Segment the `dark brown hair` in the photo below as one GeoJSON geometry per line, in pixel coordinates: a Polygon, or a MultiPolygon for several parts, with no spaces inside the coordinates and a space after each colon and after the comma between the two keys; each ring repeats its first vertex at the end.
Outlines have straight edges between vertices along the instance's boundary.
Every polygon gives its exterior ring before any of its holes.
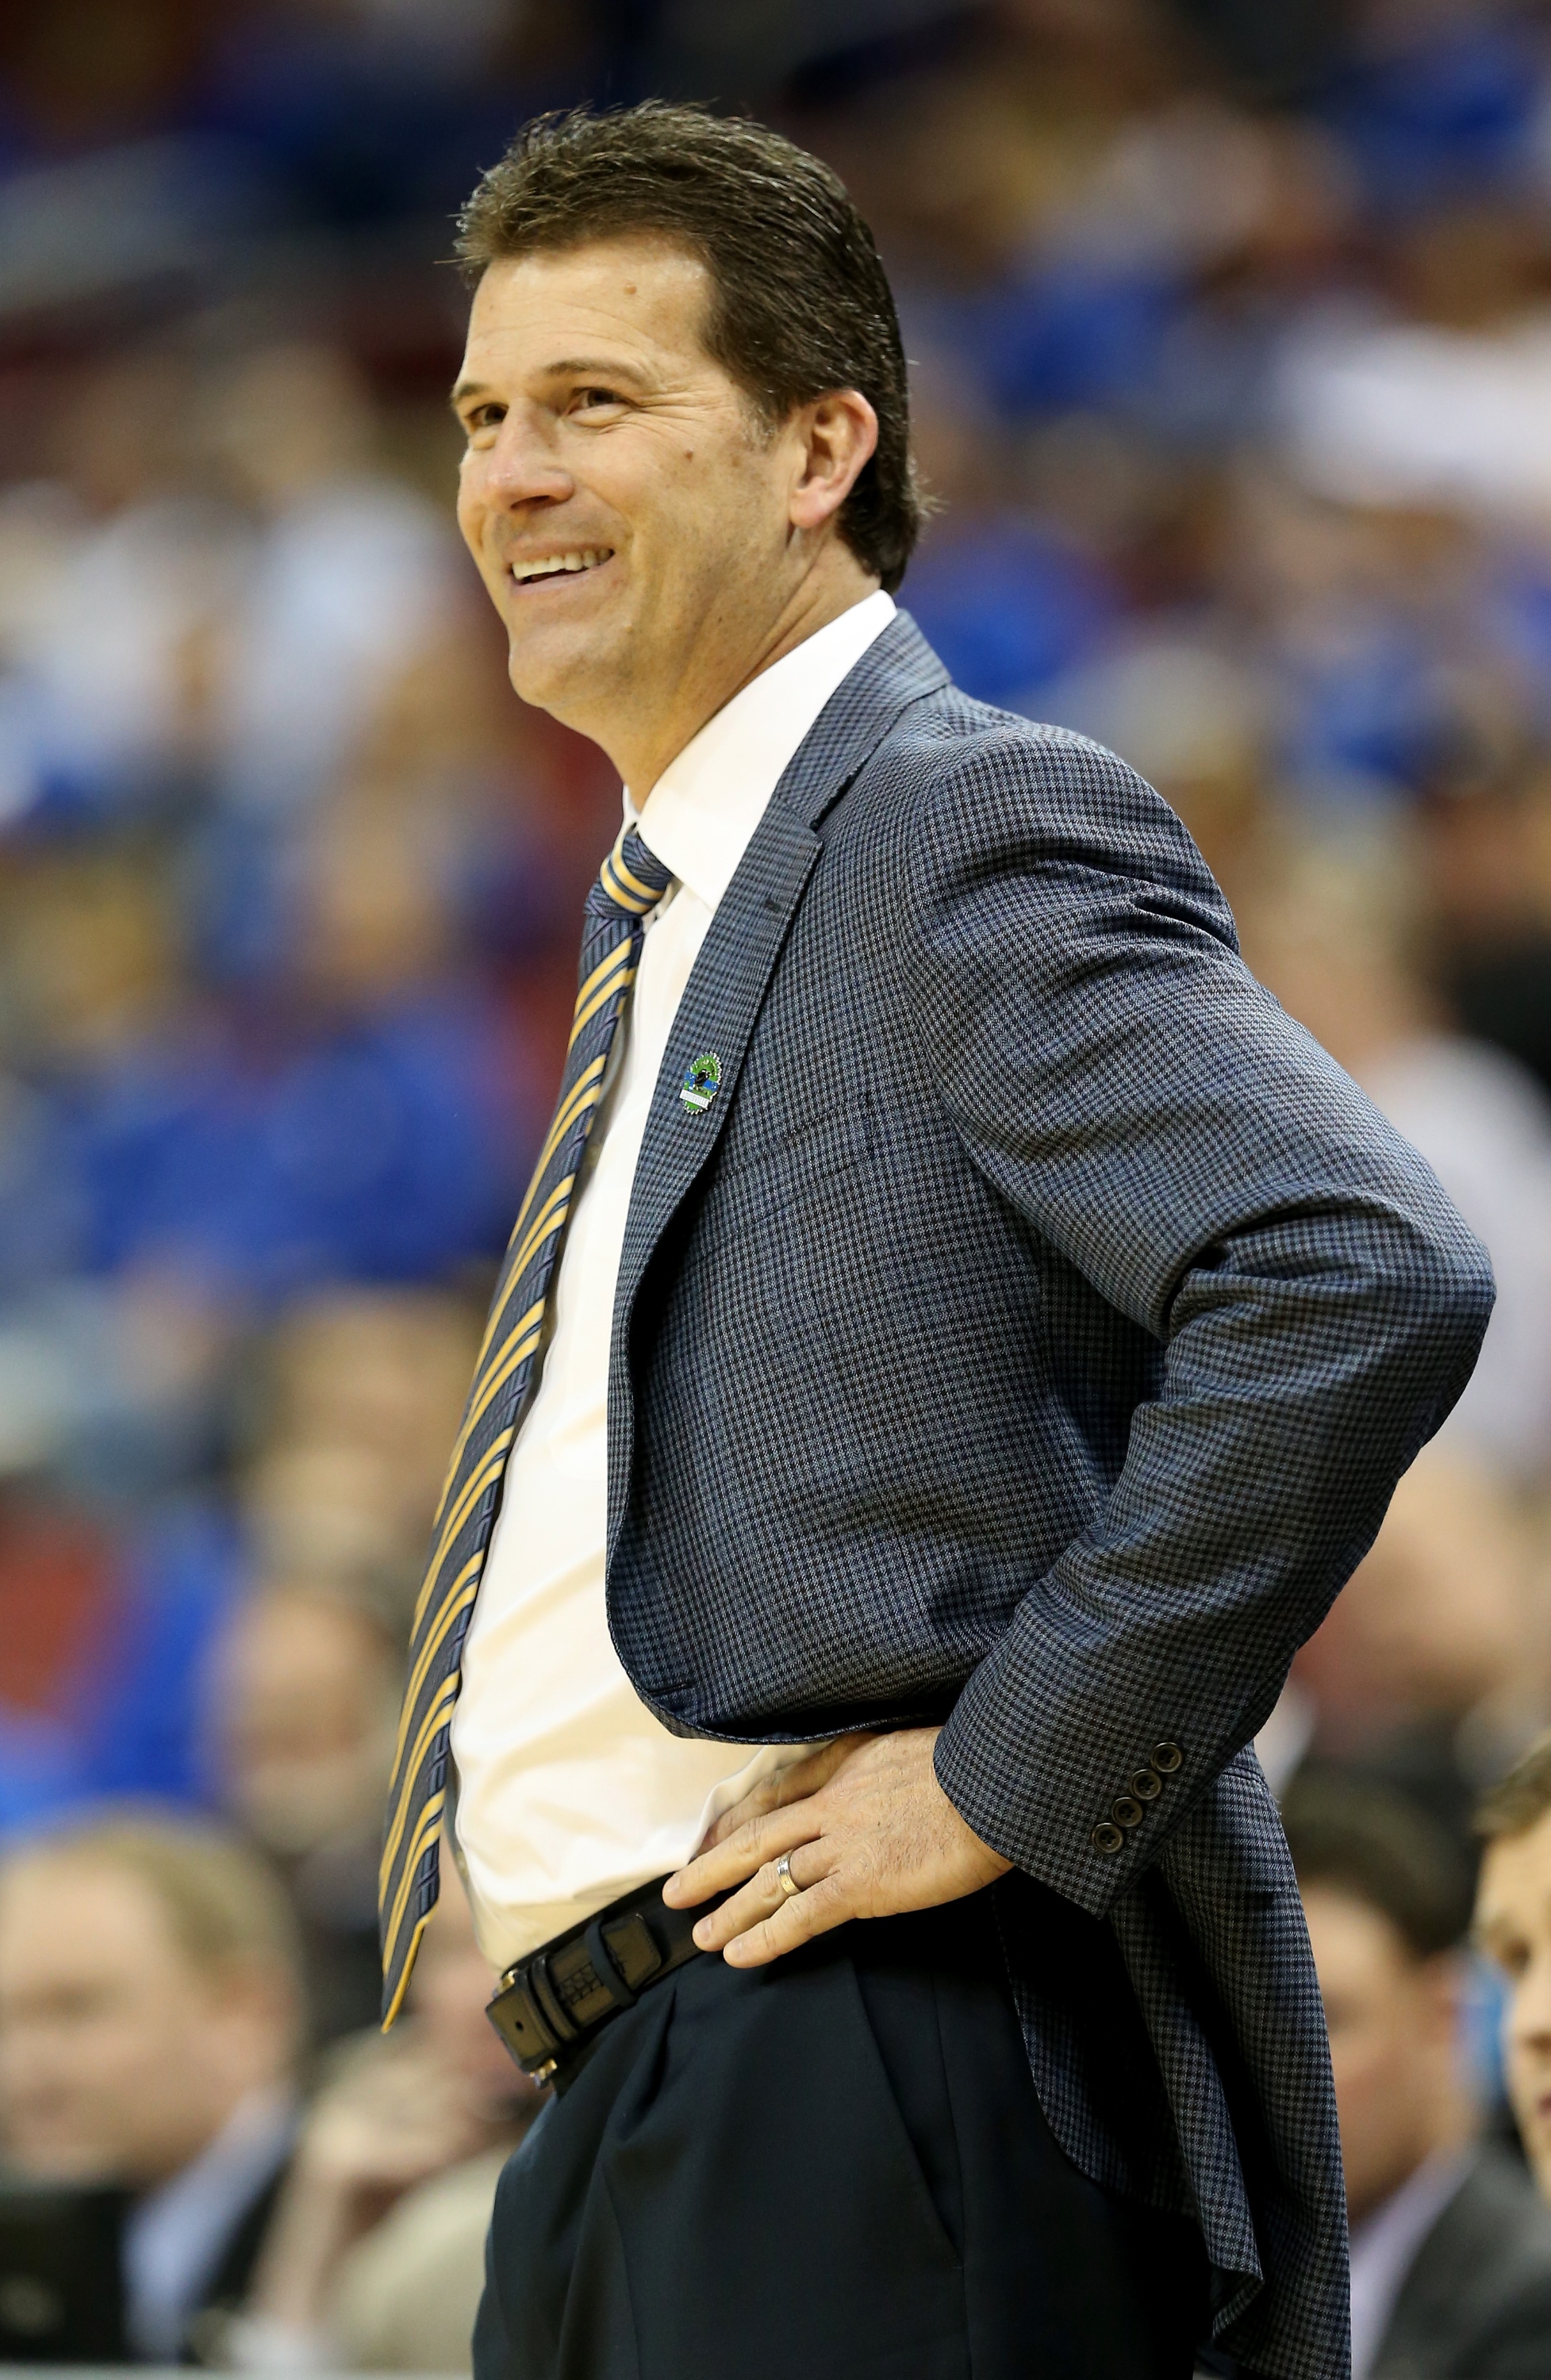
{"type": "Polygon", "coordinates": [[[868,398],[878,418],[878,443],[841,511],[839,529],[858,560],[891,591],[899,584],[918,534],[923,506],[910,455],[907,373],[895,307],[873,237],[837,174],[811,154],[759,124],[715,116],[700,107],[652,102],[610,114],[579,110],[539,116],[524,127],[503,158],[484,175],[460,217],[457,254],[471,280],[500,259],[632,234],[656,234],[686,247],[707,266],[714,292],[704,334],[707,350],[747,395],[763,423],[774,429],[803,403],[851,387],[868,398]]]}
{"type": "Polygon", "coordinates": [[[1367,1905],[1387,1919],[1416,1958],[1424,1960],[1457,1946],[1468,1930],[1472,1885],[1467,1864],[1448,1835],[1430,1815],[1397,1791],[1365,1778],[1334,1772],[1301,1774],[1288,1789],[1281,1814],[1300,1886],[1324,1886],[1367,1905]]]}
{"type": "Polygon", "coordinates": [[[1476,1815],[1476,1832],[1489,1840],[1526,1833],[1551,1810],[1551,1733],[1537,1739],[1484,1799],[1476,1815]]]}

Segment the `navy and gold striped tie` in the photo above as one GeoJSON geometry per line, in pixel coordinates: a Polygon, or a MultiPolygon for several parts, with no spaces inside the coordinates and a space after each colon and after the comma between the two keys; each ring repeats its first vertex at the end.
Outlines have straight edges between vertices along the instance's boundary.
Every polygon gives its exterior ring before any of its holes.
{"type": "Polygon", "coordinates": [[[577,999],[559,1103],[506,1253],[435,1521],[429,1565],[413,1620],[407,1679],[390,1786],[388,1827],[379,1879],[386,2030],[399,2012],[420,1937],[436,1903],[453,1711],[459,1688],[463,1650],[500,1500],[503,1472],[536,1381],[548,1298],[616,1027],[636,974],[646,917],[673,880],[636,832],[626,827],[605,861],[586,905],[577,999]]]}

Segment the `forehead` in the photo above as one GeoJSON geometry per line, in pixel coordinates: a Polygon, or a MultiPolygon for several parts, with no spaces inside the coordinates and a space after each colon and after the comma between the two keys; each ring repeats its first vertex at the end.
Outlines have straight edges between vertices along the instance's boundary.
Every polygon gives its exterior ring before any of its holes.
{"type": "Polygon", "coordinates": [[[1550,1811],[1533,1827],[1520,1835],[1498,1838],[1488,1844],[1483,1864],[1477,1919],[1484,1928],[1508,1924],[1517,1929],[1551,1935],[1551,1815],[1550,1811]]]}
{"type": "Polygon", "coordinates": [[[149,1881],[127,1868],[105,1861],[42,1858],[19,1861],[0,1883],[0,1971],[14,1979],[57,1972],[81,1973],[118,1968],[127,1960],[142,1967],[183,1962],[166,1912],[149,1881]]]}
{"type": "Polygon", "coordinates": [[[487,268],[473,296],[463,373],[466,378],[542,370],[571,359],[612,356],[658,370],[673,366],[714,370],[700,340],[711,287],[706,263],[683,246],[656,237],[631,237],[502,260],[487,268]]]}
{"type": "Polygon", "coordinates": [[[1389,1984],[1400,1971],[1414,1963],[1400,1933],[1386,1914],[1338,1882],[1310,1881],[1303,1889],[1303,1905],[1321,1984],[1339,1979],[1345,1986],[1363,1981],[1389,1984]]]}
{"type": "Polygon", "coordinates": [[[369,1689],[377,1683],[379,1639],[370,1620],[342,1603],[278,1590],[251,1599],[234,1620],[224,1652],[240,1684],[334,1685],[341,1682],[369,1689]]]}

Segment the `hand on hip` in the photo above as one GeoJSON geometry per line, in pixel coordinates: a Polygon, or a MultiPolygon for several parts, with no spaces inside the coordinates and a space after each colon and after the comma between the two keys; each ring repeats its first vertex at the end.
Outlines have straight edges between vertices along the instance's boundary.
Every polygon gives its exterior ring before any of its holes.
{"type": "Polygon", "coordinates": [[[683,1909],[740,1886],[694,1929],[700,1948],[742,1967],[766,1963],[852,1918],[877,1917],[930,1907],[975,1892],[1012,1866],[972,1831],[939,1784],[932,1763],[938,1728],[922,1728],[886,1734],[845,1736],[765,1781],[717,1821],[696,1857],[663,1886],[663,1899],[683,1909]]]}

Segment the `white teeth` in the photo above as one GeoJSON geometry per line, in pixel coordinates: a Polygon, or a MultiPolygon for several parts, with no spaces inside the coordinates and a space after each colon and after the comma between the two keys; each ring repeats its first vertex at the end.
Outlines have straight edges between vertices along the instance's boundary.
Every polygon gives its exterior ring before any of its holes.
{"type": "Polygon", "coordinates": [[[600,565],[610,557],[612,549],[567,550],[563,554],[552,554],[538,559],[515,562],[511,566],[511,575],[519,585],[547,576],[578,573],[600,565]]]}

